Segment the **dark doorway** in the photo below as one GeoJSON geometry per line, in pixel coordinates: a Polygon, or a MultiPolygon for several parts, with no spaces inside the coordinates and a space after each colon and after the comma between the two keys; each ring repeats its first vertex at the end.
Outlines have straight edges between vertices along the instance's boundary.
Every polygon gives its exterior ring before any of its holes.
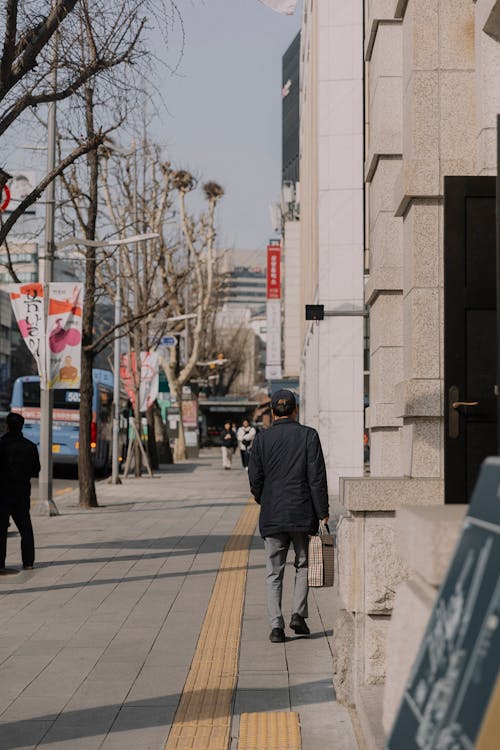
{"type": "Polygon", "coordinates": [[[488,456],[497,454],[496,341],[496,272],[495,177],[446,177],[444,185],[444,294],[445,424],[445,503],[462,503],[468,501],[482,461],[488,456]]]}

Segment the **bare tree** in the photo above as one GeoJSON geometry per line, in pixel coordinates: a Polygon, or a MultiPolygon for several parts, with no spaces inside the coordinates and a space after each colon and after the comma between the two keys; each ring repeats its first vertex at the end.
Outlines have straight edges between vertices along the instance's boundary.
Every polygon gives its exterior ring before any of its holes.
{"type": "MultiPolygon", "coordinates": [[[[182,412],[182,388],[195,373],[213,321],[219,283],[217,260],[215,217],[217,203],[223,195],[223,189],[214,181],[206,182],[202,188],[208,209],[196,216],[188,211],[185,196],[196,188],[196,181],[192,174],[184,170],[173,171],[169,162],[162,158],[161,150],[143,138],[141,156],[143,169],[142,180],[138,180],[134,153],[123,156],[114,156],[111,170],[107,159],[103,164],[104,193],[109,217],[117,232],[130,225],[141,231],[158,233],[160,237],[124,254],[122,262],[124,274],[122,291],[128,318],[140,315],[142,322],[129,332],[130,351],[139,352],[156,346],[165,332],[185,334],[189,347],[185,346],[184,361],[180,361],[178,348],[171,348],[169,357],[160,359],[169,382],[171,392],[182,412]],[[146,312],[159,303],[163,305],[162,311],[153,318],[146,312]],[[170,230],[174,222],[178,231],[170,230]],[[182,318],[177,324],[171,318],[182,318]]],[[[181,419],[174,458],[181,460],[185,458],[185,438],[181,419]]],[[[108,276],[112,279],[112,269],[108,269],[108,276]]]]}
{"type": "MultiPolygon", "coordinates": [[[[94,23],[96,4],[89,5],[89,0],[80,0],[79,16],[80,32],[77,49],[71,52],[76,58],[81,57],[81,67],[98,67],[101,48],[108,49],[108,66],[99,78],[86,81],[77,93],[68,118],[65,138],[73,140],[76,144],[100,137],[101,146],[109,133],[123,124],[133,103],[134,85],[129,66],[143,58],[144,52],[141,43],[141,33],[144,28],[144,21],[139,12],[148,6],[147,0],[123,0],[111,6],[103,0],[100,5],[99,24],[94,23]]],[[[84,250],[85,280],[84,285],[85,301],[82,325],[82,349],[80,427],[79,474],[80,506],[93,507],[97,506],[91,449],[92,393],[92,371],[95,354],[109,341],[112,331],[106,331],[96,337],[94,329],[95,310],[98,293],[96,278],[98,260],[96,247],[90,246],[84,250]]],[[[77,164],[61,175],[67,198],[64,214],[72,227],[77,226],[87,241],[96,239],[100,207],[99,196],[99,163],[102,151],[97,147],[88,152],[85,165],[77,164]]]]}

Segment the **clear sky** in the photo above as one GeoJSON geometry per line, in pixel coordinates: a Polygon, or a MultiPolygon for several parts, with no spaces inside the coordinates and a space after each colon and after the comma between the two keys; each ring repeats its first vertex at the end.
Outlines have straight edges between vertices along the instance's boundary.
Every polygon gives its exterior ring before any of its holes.
{"type": "Polygon", "coordinates": [[[213,179],[221,183],[226,191],[220,214],[221,241],[229,246],[241,249],[261,249],[273,235],[269,214],[269,203],[279,200],[281,161],[281,57],[300,28],[300,4],[294,16],[280,15],[256,0],[178,0],[186,35],[184,53],[178,70],[174,75],[162,74],[160,88],[169,112],[162,110],[155,128],[157,138],[169,146],[173,164],[191,169],[203,179],[213,179]]]}

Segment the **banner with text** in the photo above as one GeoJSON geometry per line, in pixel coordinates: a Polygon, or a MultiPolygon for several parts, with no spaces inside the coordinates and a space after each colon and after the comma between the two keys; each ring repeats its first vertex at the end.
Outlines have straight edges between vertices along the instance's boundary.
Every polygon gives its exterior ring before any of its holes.
{"type": "Polygon", "coordinates": [[[83,285],[79,283],[62,283],[54,282],[49,284],[47,328],[49,388],[57,389],[80,388],[81,370],[82,312],[83,285]]]}
{"type": "Polygon", "coordinates": [[[279,300],[281,297],[281,249],[280,245],[268,245],[267,250],[267,300],[279,300]]]}
{"type": "Polygon", "coordinates": [[[41,381],[42,388],[46,387],[47,372],[45,316],[44,293],[43,285],[39,283],[30,283],[26,284],[10,284],[5,287],[10,297],[12,307],[19,329],[24,341],[35,360],[41,381]]]}
{"type": "Polygon", "coordinates": [[[266,307],[267,321],[266,346],[266,361],[265,376],[267,380],[281,379],[282,375],[281,360],[282,351],[281,348],[281,299],[268,299],[266,307]]]}
{"type": "MultiPolygon", "coordinates": [[[[158,352],[141,352],[140,395],[140,409],[142,413],[155,403],[153,402],[157,399],[159,391],[159,373],[158,352]]],[[[132,352],[121,356],[120,376],[125,387],[127,394],[134,406],[135,404],[135,396],[138,383],[136,355],[132,352]]]]}

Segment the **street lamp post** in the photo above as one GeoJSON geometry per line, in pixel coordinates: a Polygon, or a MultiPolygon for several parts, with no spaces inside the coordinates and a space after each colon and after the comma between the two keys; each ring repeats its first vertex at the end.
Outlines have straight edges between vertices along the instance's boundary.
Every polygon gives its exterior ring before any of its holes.
{"type": "Polygon", "coordinates": [[[122,303],[120,289],[121,268],[120,257],[120,246],[159,238],[159,233],[146,233],[115,240],[99,241],[76,237],[65,238],[58,247],[65,247],[71,245],[81,245],[89,247],[101,248],[106,247],[115,248],[116,256],[116,287],[114,303],[115,313],[114,351],[113,366],[114,371],[113,392],[112,450],[112,469],[111,484],[117,484],[121,483],[119,476],[119,447],[120,391],[120,337],[119,328],[122,316],[122,303]]]}
{"type": "MultiPolygon", "coordinates": [[[[52,496],[53,492],[52,418],[53,412],[53,392],[46,380],[48,373],[42,373],[40,384],[40,462],[41,468],[39,476],[39,503],[35,511],[41,515],[57,516],[59,512],[52,496]]],[[[45,300],[47,300],[49,285],[53,277],[55,209],[55,183],[53,179],[46,189],[45,229],[44,252],[43,257],[39,258],[39,281],[43,286],[45,300]]],[[[56,159],[56,101],[48,103],[47,146],[47,173],[53,171],[56,159]]],[[[54,39],[53,46],[53,55],[52,90],[57,91],[57,44],[54,39]]],[[[45,309],[45,317],[48,313],[47,303],[45,309]]]]}
{"type": "Polygon", "coordinates": [[[115,303],[115,315],[114,319],[115,323],[114,348],[114,368],[113,413],[112,436],[112,467],[111,484],[120,484],[119,471],[119,431],[120,409],[120,341],[118,333],[122,314],[122,301],[120,284],[121,280],[121,264],[120,262],[121,250],[118,246],[116,250],[116,280],[115,303]]]}

